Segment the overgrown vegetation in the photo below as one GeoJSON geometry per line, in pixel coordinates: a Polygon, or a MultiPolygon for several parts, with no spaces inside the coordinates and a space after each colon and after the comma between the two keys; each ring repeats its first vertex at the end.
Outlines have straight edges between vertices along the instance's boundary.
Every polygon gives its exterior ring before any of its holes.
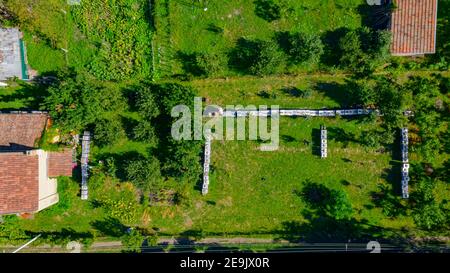
{"type": "MultiPolygon", "coordinates": [[[[60,203],[27,220],[7,216],[0,226],[0,243],[20,243],[42,232],[44,243],[63,244],[70,240],[79,240],[88,245],[97,238],[121,238],[126,251],[139,252],[144,239],[156,240],[156,235],[201,238],[207,236],[253,236],[312,241],[345,241],[349,239],[373,238],[400,239],[396,233],[412,237],[447,235],[449,220],[448,156],[449,88],[448,72],[433,76],[425,70],[444,70],[449,66],[447,34],[439,33],[438,55],[419,60],[389,57],[390,33],[364,27],[357,8],[361,1],[278,1],[274,0],[242,1],[200,1],[187,4],[176,1],[156,1],[152,11],[144,0],[85,1],[79,6],[68,7],[63,0],[8,0],[0,8],[0,23],[20,27],[25,32],[30,64],[42,74],[35,84],[11,81],[11,86],[0,91],[0,109],[41,109],[49,111],[54,121],[54,130],[62,136],[89,130],[95,134],[91,157],[90,202],[79,201],[77,179],[59,179],[60,203]],[[232,104],[277,105],[293,108],[344,108],[356,106],[379,109],[383,116],[373,115],[359,119],[285,119],[281,121],[281,145],[279,151],[268,153],[258,151],[256,141],[214,143],[211,170],[211,191],[206,197],[200,195],[202,141],[176,141],[171,137],[172,107],[185,104],[192,109],[195,95],[206,97],[208,103],[221,105],[232,104]],[[399,196],[398,130],[401,126],[410,128],[411,200],[402,200],[399,196]],[[329,128],[330,157],[323,161],[315,154],[318,128],[323,124],[329,128]],[[412,110],[413,116],[404,116],[405,110],[412,110]]],[[[439,32],[445,29],[448,13],[439,18],[439,32]]]]}

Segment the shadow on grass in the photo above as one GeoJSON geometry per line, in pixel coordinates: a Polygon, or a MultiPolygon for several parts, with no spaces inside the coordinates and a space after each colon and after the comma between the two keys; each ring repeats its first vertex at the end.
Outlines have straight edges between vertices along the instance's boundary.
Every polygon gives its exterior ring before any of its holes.
{"type": "Polygon", "coordinates": [[[320,93],[336,102],[342,108],[350,107],[352,104],[351,98],[350,98],[348,90],[347,85],[334,82],[319,82],[317,83],[316,83],[314,88],[320,93]]]}
{"type": "Polygon", "coordinates": [[[121,223],[118,219],[112,217],[108,217],[102,220],[98,220],[91,223],[91,226],[95,229],[101,232],[102,235],[107,236],[114,237],[118,238],[124,235],[127,228],[126,226],[121,223]]]}
{"type": "Polygon", "coordinates": [[[312,128],[312,133],[311,137],[312,141],[312,154],[320,157],[321,155],[321,133],[320,129],[314,128],[313,130],[312,128]]]}
{"type": "Polygon", "coordinates": [[[321,58],[321,63],[327,66],[337,66],[340,64],[341,54],[341,50],[339,50],[339,43],[340,39],[348,33],[351,29],[344,27],[325,32],[322,37],[322,41],[324,45],[324,53],[321,58]]]}
{"type": "Polygon", "coordinates": [[[40,240],[42,240],[49,244],[64,245],[72,241],[76,241],[84,243],[92,242],[94,239],[94,235],[90,232],[78,232],[70,228],[64,228],[59,231],[44,231],[36,232],[26,231],[27,236],[34,237],[41,234],[40,240]]]}
{"type": "Polygon", "coordinates": [[[39,110],[41,105],[48,94],[47,88],[57,79],[54,72],[49,72],[41,75],[35,78],[31,82],[17,81],[10,84],[12,88],[17,88],[13,93],[9,94],[0,94],[0,101],[3,103],[11,103],[18,102],[24,106],[18,108],[14,107],[1,109],[5,111],[14,110],[30,111],[35,110],[39,110]]]}
{"type": "Polygon", "coordinates": [[[344,148],[347,148],[350,143],[357,143],[358,141],[353,133],[346,132],[344,129],[337,127],[329,127],[327,128],[328,134],[328,139],[331,140],[342,143],[344,148]]]}

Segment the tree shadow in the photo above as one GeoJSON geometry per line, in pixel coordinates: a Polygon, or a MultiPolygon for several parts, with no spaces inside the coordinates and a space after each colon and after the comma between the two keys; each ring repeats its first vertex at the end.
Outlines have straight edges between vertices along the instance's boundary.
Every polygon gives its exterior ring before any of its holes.
{"type": "Polygon", "coordinates": [[[321,156],[321,133],[320,129],[315,128],[313,129],[312,130],[311,138],[312,140],[312,154],[317,156],[321,156]]]}
{"type": "Polygon", "coordinates": [[[279,5],[272,0],[255,0],[253,2],[255,6],[255,14],[259,17],[269,22],[271,22],[277,20],[281,18],[281,9],[279,5]]]}
{"type": "Polygon", "coordinates": [[[348,86],[341,84],[340,84],[336,82],[319,82],[315,84],[314,89],[333,100],[334,101],[339,104],[341,108],[350,107],[352,103],[351,98],[346,87],[348,86]]]}
{"type": "Polygon", "coordinates": [[[324,45],[324,53],[321,57],[321,63],[328,66],[339,66],[341,57],[341,50],[339,50],[339,43],[340,39],[346,35],[351,29],[344,27],[342,27],[334,30],[330,30],[325,32],[322,37],[322,41],[324,45]]]}
{"type": "Polygon", "coordinates": [[[102,220],[98,220],[91,223],[91,226],[95,229],[101,232],[102,235],[107,236],[118,238],[125,234],[127,227],[121,223],[118,219],[112,217],[108,217],[102,220]]]}
{"type": "Polygon", "coordinates": [[[121,121],[126,134],[129,139],[135,139],[135,136],[134,129],[138,126],[139,122],[139,121],[133,118],[122,116],[120,116],[121,121]]]}
{"type": "Polygon", "coordinates": [[[197,54],[193,53],[187,53],[179,51],[176,54],[176,58],[181,62],[183,71],[188,75],[197,76],[201,76],[205,74],[205,72],[197,63],[197,54]]]}
{"type": "Polygon", "coordinates": [[[209,23],[207,27],[206,26],[206,30],[216,34],[222,34],[224,30],[223,29],[223,28],[212,23],[209,23]]]}
{"type": "Polygon", "coordinates": [[[17,86],[17,88],[13,93],[9,94],[0,94],[0,100],[4,103],[14,102],[19,101],[23,106],[19,108],[5,108],[1,110],[19,110],[26,111],[39,110],[41,105],[44,101],[48,94],[47,88],[51,85],[47,82],[43,80],[50,74],[48,73],[42,75],[37,77],[31,82],[18,81],[12,84],[17,86]]]}
{"type": "Polygon", "coordinates": [[[342,143],[344,148],[347,148],[348,146],[351,142],[355,143],[359,142],[358,141],[353,133],[346,132],[344,129],[337,127],[329,127],[327,128],[328,134],[328,139],[331,140],[342,143]]]}
{"type": "Polygon", "coordinates": [[[43,240],[50,244],[64,245],[72,241],[76,241],[84,243],[92,242],[94,239],[94,235],[90,232],[78,232],[70,228],[64,228],[59,231],[37,231],[39,232],[31,231],[25,231],[26,236],[34,237],[41,234],[39,240],[43,240]]]}
{"type": "Polygon", "coordinates": [[[238,72],[245,73],[249,73],[250,67],[254,64],[257,59],[258,55],[261,45],[261,41],[257,40],[252,40],[241,37],[237,41],[235,46],[228,54],[229,61],[228,64],[230,68],[238,72]]]}
{"type": "Polygon", "coordinates": [[[401,198],[398,193],[392,190],[392,188],[387,185],[379,185],[379,191],[375,192],[371,192],[372,201],[375,207],[382,208],[383,213],[387,216],[392,218],[400,216],[407,216],[407,209],[401,202],[401,198]]]}
{"type": "Polygon", "coordinates": [[[282,135],[281,138],[283,142],[289,143],[296,142],[297,140],[296,138],[288,135],[282,135]]]}

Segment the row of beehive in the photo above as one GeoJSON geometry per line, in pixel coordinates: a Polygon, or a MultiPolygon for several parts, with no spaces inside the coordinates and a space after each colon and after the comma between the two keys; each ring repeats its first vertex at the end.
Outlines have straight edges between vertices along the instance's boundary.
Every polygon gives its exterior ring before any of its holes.
{"type": "Polygon", "coordinates": [[[209,174],[210,166],[211,146],[211,136],[207,135],[205,141],[204,160],[204,164],[203,168],[204,168],[202,192],[203,195],[207,194],[209,190],[209,174]]]}
{"type": "Polygon", "coordinates": [[[401,141],[402,163],[402,168],[401,172],[402,176],[401,184],[402,188],[402,197],[405,198],[409,198],[409,194],[408,185],[410,179],[409,176],[409,169],[408,148],[408,129],[406,128],[402,128],[401,133],[401,141]]]}
{"type": "Polygon", "coordinates": [[[367,109],[351,109],[329,110],[303,110],[297,109],[299,110],[227,110],[223,112],[223,117],[235,117],[258,116],[264,116],[264,117],[277,115],[284,116],[305,116],[303,117],[312,116],[321,116],[325,117],[338,115],[343,116],[366,115],[370,114],[374,112],[380,114],[379,110],[367,109]]]}

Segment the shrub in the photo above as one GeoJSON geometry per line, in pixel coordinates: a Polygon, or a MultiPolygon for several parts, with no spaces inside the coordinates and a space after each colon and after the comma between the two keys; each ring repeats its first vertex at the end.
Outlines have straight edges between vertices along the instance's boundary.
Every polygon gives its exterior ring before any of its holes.
{"type": "Polygon", "coordinates": [[[144,237],[139,230],[133,229],[131,229],[128,233],[123,236],[122,235],[121,241],[124,249],[123,252],[132,253],[139,253],[141,252],[141,248],[144,241],[144,237]]]}
{"type": "Polygon", "coordinates": [[[275,73],[281,70],[282,67],[285,63],[285,56],[280,50],[277,44],[272,40],[265,41],[261,40],[250,40],[242,38],[238,40],[238,41],[236,46],[231,55],[232,55],[230,62],[237,69],[248,73],[261,76],[275,73]]]}
{"type": "Polygon", "coordinates": [[[321,39],[319,35],[302,33],[298,32],[299,33],[290,34],[288,40],[289,54],[291,59],[294,63],[301,64],[314,64],[319,62],[320,58],[324,52],[324,46],[321,39]]]}
{"type": "Polygon", "coordinates": [[[342,37],[339,41],[339,49],[341,54],[340,61],[342,67],[350,70],[360,76],[366,76],[370,74],[389,57],[390,37],[390,33],[385,31],[376,31],[365,28],[361,28],[349,32],[342,37]]]}
{"type": "Polygon", "coordinates": [[[279,5],[272,0],[256,0],[255,2],[254,0],[255,8],[255,14],[260,17],[267,21],[271,22],[273,21],[281,18],[281,9],[279,5]]]}
{"type": "Polygon", "coordinates": [[[120,119],[116,118],[105,118],[101,119],[95,123],[94,136],[95,141],[97,145],[102,146],[111,145],[117,142],[117,141],[126,137],[125,131],[122,124],[120,119]]]}
{"type": "Polygon", "coordinates": [[[155,191],[159,189],[162,179],[160,171],[160,165],[159,161],[155,158],[148,159],[139,159],[129,162],[126,168],[127,179],[131,182],[138,188],[146,191],[150,190],[155,191]]]}
{"type": "Polygon", "coordinates": [[[200,53],[196,54],[196,64],[203,74],[208,76],[210,77],[214,77],[219,75],[223,72],[227,62],[225,57],[223,54],[216,52],[211,52],[207,53],[200,53]]]}

